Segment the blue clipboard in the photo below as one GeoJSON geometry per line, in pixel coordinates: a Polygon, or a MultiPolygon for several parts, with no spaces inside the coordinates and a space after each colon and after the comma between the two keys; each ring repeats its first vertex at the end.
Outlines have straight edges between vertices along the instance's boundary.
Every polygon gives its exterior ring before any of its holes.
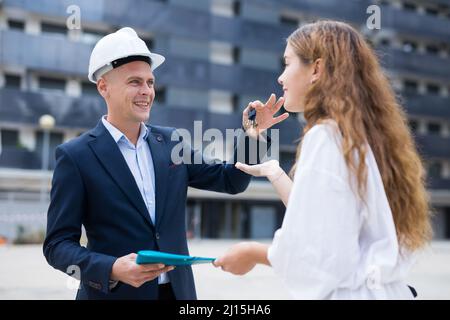
{"type": "Polygon", "coordinates": [[[146,264],[161,263],[168,266],[177,266],[198,264],[207,263],[212,263],[216,258],[201,257],[173,254],[150,250],[143,250],[138,252],[138,255],[136,261],[137,264],[146,264]]]}

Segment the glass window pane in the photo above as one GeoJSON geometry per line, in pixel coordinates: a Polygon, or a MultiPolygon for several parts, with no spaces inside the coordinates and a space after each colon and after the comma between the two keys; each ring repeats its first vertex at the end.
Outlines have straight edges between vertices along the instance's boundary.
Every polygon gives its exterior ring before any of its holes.
{"type": "Polygon", "coordinates": [[[21,83],[21,77],[17,75],[5,75],[5,83],[4,87],[9,88],[15,88],[20,89],[21,83]]]}
{"type": "Polygon", "coordinates": [[[39,77],[39,87],[42,89],[50,90],[65,91],[66,80],[54,78],[48,77],[39,77]]]}
{"type": "Polygon", "coordinates": [[[19,138],[19,132],[16,130],[2,129],[1,132],[1,143],[2,147],[16,147],[18,146],[19,138]]]}

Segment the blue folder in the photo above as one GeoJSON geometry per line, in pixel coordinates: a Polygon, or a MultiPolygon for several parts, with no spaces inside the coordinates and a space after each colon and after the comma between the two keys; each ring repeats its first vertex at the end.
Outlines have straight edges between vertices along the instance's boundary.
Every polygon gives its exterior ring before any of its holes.
{"type": "Polygon", "coordinates": [[[161,263],[168,266],[176,266],[197,264],[206,263],[212,263],[216,258],[200,257],[174,254],[161,252],[157,251],[147,250],[138,251],[138,255],[136,261],[137,264],[146,264],[161,263]]]}

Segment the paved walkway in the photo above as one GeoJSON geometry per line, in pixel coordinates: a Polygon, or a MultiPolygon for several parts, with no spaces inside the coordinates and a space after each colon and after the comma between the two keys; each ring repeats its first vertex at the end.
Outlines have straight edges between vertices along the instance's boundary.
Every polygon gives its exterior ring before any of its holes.
{"type": "MultiPolygon", "coordinates": [[[[44,259],[40,245],[29,245],[25,246],[0,246],[0,299],[73,299],[75,295],[75,290],[69,288],[74,283],[68,276],[50,267],[44,259]]],[[[194,271],[199,299],[290,299],[286,290],[274,274],[270,267],[258,266],[246,276],[235,276],[224,272],[209,265],[195,265],[194,271]]],[[[409,278],[409,283],[415,286],[419,292],[421,299],[450,299],[450,242],[435,242],[416,264],[409,278]]],[[[218,240],[195,240],[190,242],[190,251],[192,255],[216,257],[218,253],[224,253],[228,247],[238,241],[218,240]]]]}

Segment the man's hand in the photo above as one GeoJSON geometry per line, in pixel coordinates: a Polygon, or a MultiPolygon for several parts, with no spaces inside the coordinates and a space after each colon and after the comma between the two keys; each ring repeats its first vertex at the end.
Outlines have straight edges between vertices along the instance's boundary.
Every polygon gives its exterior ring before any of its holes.
{"type": "Polygon", "coordinates": [[[174,266],[166,266],[163,264],[146,264],[140,265],[136,264],[136,258],[137,256],[134,252],[125,256],[118,258],[113,265],[110,279],[116,281],[120,281],[124,283],[128,284],[136,288],[140,287],[142,285],[146,282],[153,280],[159,276],[160,274],[168,272],[174,269],[174,266]]]}
{"type": "Polygon", "coordinates": [[[282,106],[284,102],[284,98],[280,97],[277,102],[275,94],[271,94],[271,95],[265,104],[258,100],[253,102],[249,103],[247,107],[243,112],[243,126],[247,134],[252,137],[255,138],[267,129],[289,117],[289,113],[286,112],[278,117],[273,116],[279,111],[282,106]],[[256,109],[256,119],[257,127],[255,128],[247,125],[248,119],[248,113],[252,109],[256,109]]]}

